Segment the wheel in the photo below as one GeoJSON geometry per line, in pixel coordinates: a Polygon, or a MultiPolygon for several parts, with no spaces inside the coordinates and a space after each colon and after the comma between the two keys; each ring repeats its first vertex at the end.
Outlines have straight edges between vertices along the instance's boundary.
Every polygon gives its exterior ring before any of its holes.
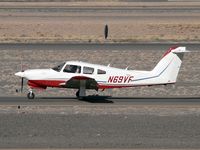
{"type": "Polygon", "coordinates": [[[35,94],[33,92],[29,92],[27,95],[27,98],[30,99],[34,99],[35,98],[35,94]]]}
{"type": "Polygon", "coordinates": [[[79,91],[79,89],[76,93],[76,97],[79,98],[80,97],[79,94],[80,94],[79,91]]]}

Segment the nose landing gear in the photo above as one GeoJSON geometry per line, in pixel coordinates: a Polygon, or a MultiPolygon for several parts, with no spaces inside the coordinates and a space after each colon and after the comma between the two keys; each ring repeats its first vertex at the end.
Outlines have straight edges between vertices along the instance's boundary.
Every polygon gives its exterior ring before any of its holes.
{"type": "Polygon", "coordinates": [[[32,90],[29,90],[28,95],[27,93],[27,98],[30,99],[34,99],[35,97],[35,95],[32,90]]]}

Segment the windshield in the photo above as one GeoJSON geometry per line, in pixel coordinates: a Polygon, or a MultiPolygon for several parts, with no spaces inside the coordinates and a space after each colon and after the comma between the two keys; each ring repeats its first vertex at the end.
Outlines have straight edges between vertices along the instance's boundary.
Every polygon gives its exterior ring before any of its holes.
{"type": "Polygon", "coordinates": [[[68,65],[70,64],[66,65],[63,71],[63,72],[72,73],[81,73],[81,66],[73,65],[68,65]]]}
{"type": "Polygon", "coordinates": [[[63,67],[65,64],[66,63],[63,63],[59,65],[52,68],[54,70],[59,72],[63,67]]]}

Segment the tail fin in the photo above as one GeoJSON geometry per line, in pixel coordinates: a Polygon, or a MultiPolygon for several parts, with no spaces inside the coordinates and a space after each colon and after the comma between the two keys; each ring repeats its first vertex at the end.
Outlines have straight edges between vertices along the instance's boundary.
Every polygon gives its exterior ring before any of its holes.
{"type": "Polygon", "coordinates": [[[152,73],[159,77],[157,81],[160,83],[175,83],[180,69],[183,58],[184,52],[188,52],[186,51],[186,47],[171,47],[163,56],[162,58],[152,71],[152,73]]]}

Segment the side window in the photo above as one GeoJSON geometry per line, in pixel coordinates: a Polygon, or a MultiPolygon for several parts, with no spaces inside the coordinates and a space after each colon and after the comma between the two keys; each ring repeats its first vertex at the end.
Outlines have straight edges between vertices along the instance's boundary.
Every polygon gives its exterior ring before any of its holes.
{"type": "Polygon", "coordinates": [[[66,65],[63,71],[63,72],[72,73],[80,73],[81,71],[81,66],[71,65],[66,65]]]}
{"type": "Polygon", "coordinates": [[[97,70],[97,74],[106,74],[106,71],[99,69],[97,70]]]}
{"type": "Polygon", "coordinates": [[[94,68],[88,67],[83,67],[83,74],[93,74],[94,70],[94,68]]]}

